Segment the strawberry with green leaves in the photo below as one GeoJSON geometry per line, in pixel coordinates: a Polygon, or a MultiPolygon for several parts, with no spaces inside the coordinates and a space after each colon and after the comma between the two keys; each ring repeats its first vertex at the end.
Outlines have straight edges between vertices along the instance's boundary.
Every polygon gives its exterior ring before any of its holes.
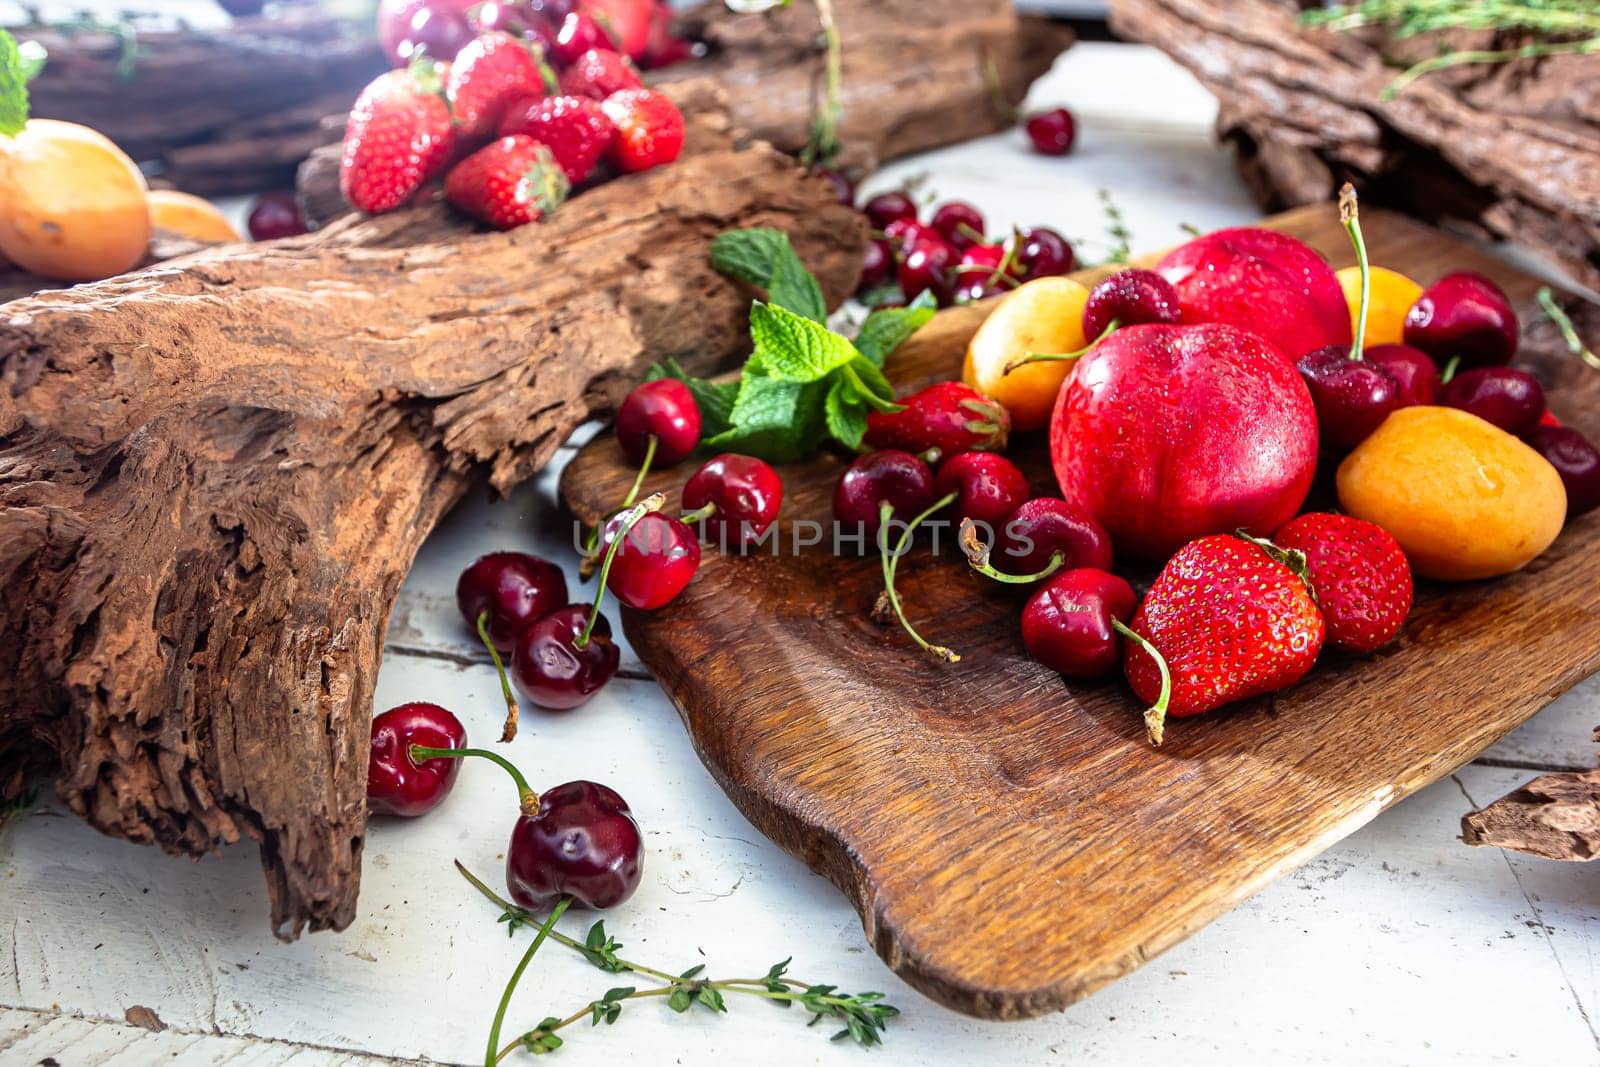
{"type": "Polygon", "coordinates": [[[345,133],[340,174],[341,191],[355,208],[373,215],[403,206],[448,163],[457,142],[450,112],[442,93],[443,66],[421,59],[409,67],[382,74],[365,88],[351,110],[345,133]]]}
{"type": "Polygon", "coordinates": [[[496,31],[481,34],[461,49],[452,65],[447,85],[447,94],[460,135],[470,141],[493,135],[512,104],[520,100],[544,95],[553,88],[554,77],[536,47],[508,33],[496,31]]]}
{"type": "Polygon", "coordinates": [[[512,229],[538,220],[553,211],[565,198],[569,189],[566,177],[548,147],[523,134],[498,139],[464,159],[451,170],[445,181],[446,198],[456,208],[501,230],[512,229]]]}
{"type": "Polygon", "coordinates": [[[969,451],[1004,452],[1010,429],[1010,416],[1002,405],[961,381],[945,381],[936,383],[900,399],[898,410],[868,415],[865,443],[874,448],[896,448],[919,454],[936,450],[938,459],[947,459],[969,451]]]}
{"type": "Polygon", "coordinates": [[[618,130],[612,149],[612,159],[621,170],[629,173],[642,171],[672,162],[680,155],[685,139],[685,124],[682,114],[672,100],[660,93],[647,89],[630,89],[612,94],[601,105],[618,130]]]}
{"type": "Polygon", "coordinates": [[[546,145],[562,168],[570,184],[576,186],[589,179],[608,152],[616,135],[616,128],[596,100],[564,95],[524,101],[512,106],[500,128],[501,135],[525,134],[546,145]]]}
{"type": "Polygon", "coordinates": [[[1151,645],[1164,664],[1137,642],[1126,643],[1123,668],[1135,693],[1150,706],[1144,716],[1151,743],[1161,743],[1166,716],[1190,716],[1296,684],[1312,667],[1325,641],[1327,626],[1303,576],[1304,556],[1242,537],[1215,534],[1188,543],[1169,559],[1136,613],[1130,628],[1151,645]]]}
{"type": "Polygon", "coordinates": [[[1308,513],[1292,520],[1278,530],[1272,540],[1282,549],[1302,552],[1312,589],[1327,624],[1327,646],[1350,653],[1370,653],[1390,642],[1398,635],[1410,610],[1414,591],[1412,574],[1403,550],[1392,535],[1372,522],[1342,514],[1308,513]]]}

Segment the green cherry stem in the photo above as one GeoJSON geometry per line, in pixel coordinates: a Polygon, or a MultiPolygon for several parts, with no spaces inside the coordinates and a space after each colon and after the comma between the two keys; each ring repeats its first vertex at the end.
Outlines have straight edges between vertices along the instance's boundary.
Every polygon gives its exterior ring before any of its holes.
{"type": "Polygon", "coordinates": [[[554,926],[570,905],[571,898],[563,897],[554,908],[514,970],[503,992],[490,1030],[485,1060],[485,1067],[493,1067],[503,1058],[499,1046],[499,1038],[512,995],[523,974],[535,954],[547,938],[554,926]]]}
{"type": "Polygon", "coordinates": [[[635,524],[647,513],[659,510],[665,501],[665,493],[656,493],[631,507],[621,515],[617,532],[607,549],[600,569],[598,587],[583,630],[573,644],[580,650],[587,647],[599,615],[599,610],[605,594],[609,572],[619,548],[635,524]]]}
{"type": "Polygon", "coordinates": [[[501,657],[489,635],[487,628],[489,613],[486,609],[478,617],[476,623],[477,633],[488,652],[494,664],[506,704],[507,712],[500,739],[501,743],[511,742],[516,736],[519,717],[519,707],[515,697],[501,657]]]}
{"type": "MultiPolygon", "coordinates": [[[[644,481],[652,466],[658,444],[658,437],[652,433],[647,440],[647,446],[645,455],[636,477],[622,503],[623,509],[632,506],[636,499],[644,481]]],[[[598,528],[595,535],[598,539],[598,528]]]]}
{"type": "Polygon", "coordinates": [[[1134,631],[1114,616],[1111,620],[1114,629],[1126,638],[1136,643],[1156,663],[1161,679],[1161,687],[1156,701],[1144,711],[1143,716],[1149,742],[1158,747],[1164,739],[1164,722],[1170,702],[1172,687],[1170,669],[1165,659],[1152,643],[1134,631]]]}
{"type": "Polygon", "coordinates": [[[959,543],[972,569],[996,581],[1009,584],[1031,584],[1048,577],[1062,568],[1065,561],[1064,554],[1058,551],[1053,554],[1045,567],[1036,573],[1028,575],[1012,575],[995,569],[991,563],[992,546],[982,541],[977,533],[975,524],[969,519],[963,519],[959,533],[959,543]]]}
{"type": "Polygon", "coordinates": [[[1552,289],[1547,285],[1538,290],[1536,298],[1544,313],[1558,328],[1571,354],[1578,357],[1590,367],[1600,370],[1600,357],[1585,345],[1570,317],[1555,299],[1552,289]]]}
{"type": "Polygon", "coordinates": [[[409,753],[413,763],[435,758],[456,759],[471,757],[487,759],[497,764],[511,776],[517,788],[521,813],[527,815],[535,814],[539,806],[539,798],[519,769],[504,757],[490,750],[473,748],[443,749],[417,745],[411,745],[409,753]]]}
{"type": "MultiPolygon", "coordinates": [[[[959,494],[951,493],[936,502],[910,521],[900,536],[892,553],[888,549],[886,540],[880,540],[880,556],[887,600],[901,626],[920,648],[948,663],[959,662],[960,655],[945,647],[930,644],[910,623],[905,616],[895,585],[898,560],[907,550],[916,528],[938,511],[954,503],[959,494]]],[[[893,506],[886,501],[880,503],[879,516],[880,538],[893,516],[893,506]]]]}
{"type": "Polygon", "coordinates": [[[1371,293],[1370,264],[1359,220],[1358,198],[1354,185],[1346,181],[1339,191],[1339,205],[1340,221],[1350,236],[1356,252],[1360,277],[1360,299],[1353,343],[1350,350],[1349,359],[1358,361],[1363,359],[1364,337],[1367,326],[1371,293]]]}
{"type": "Polygon", "coordinates": [[[681,522],[689,526],[693,526],[703,522],[714,514],[716,510],[715,502],[707,502],[704,506],[698,509],[682,513],[679,517],[681,522]]]}
{"type": "Polygon", "coordinates": [[[1461,361],[1461,355],[1455,355],[1450,358],[1441,372],[1440,377],[1440,385],[1448,384],[1454,378],[1460,367],[1461,361]]]}
{"type": "Polygon", "coordinates": [[[1043,362],[1071,362],[1079,359],[1088,353],[1120,327],[1119,320],[1112,320],[1098,337],[1080,349],[1064,353],[1053,353],[1029,352],[1022,356],[1008,361],[1002,371],[1002,375],[1008,375],[1025,365],[1043,362]]]}

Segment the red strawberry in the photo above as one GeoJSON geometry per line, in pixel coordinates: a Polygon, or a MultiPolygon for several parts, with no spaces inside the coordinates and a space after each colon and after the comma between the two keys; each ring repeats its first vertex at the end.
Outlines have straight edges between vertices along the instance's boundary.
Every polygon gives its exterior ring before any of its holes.
{"type": "Polygon", "coordinates": [[[359,210],[374,214],[393,210],[408,202],[448,161],[456,141],[449,110],[440,92],[442,66],[419,60],[410,67],[382,74],[365,88],[351,110],[344,138],[340,177],[341,190],[349,202],[359,210]]]}
{"type": "Polygon", "coordinates": [[[685,123],[679,109],[668,97],[649,89],[631,89],[615,93],[601,104],[619,132],[612,148],[612,157],[620,169],[626,172],[638,172],[671,162],[679,156],[685,139],[685,123]]]}
{"type": "Polygon", "coordinates": [[[571,12],[564,18],[558,30],[551,54],[553,61],[563,67],[573,62],[581,55],[590,50],[617,50],[617,43],[594,18],[581,12],[571,12]]]}
{"type": "Polygon", "coordinates": [[[1311,669],[1325,640],[1326,624],[1307,586],[1297,572],[1254,542],[1230,535],[1212,535],[1190,542],[1173,555],[1156,579],[1130,627],[1154,646],[1170,671],[1170,695],[1164,692],[1161,664],[1136,642],[1126,643],[1123,668],[1135,693],[1150,706],[1144,716],[1151,743],[1161,743],[1165,715],[1188,716],[1293,685],[1311,669]]]}
{"type": "Polygon", "coordinates": [[[897,401],[904,407],[899,413],[869,413],[864,442],[874,448],[895,448],[919,454],[936,449],[942,459],[972,451],[1004,451],[1010,428],[1009,414],[1003,406],[962,382],[945,381],[936,383],[897,401]]]}
{"type": "Polygon", "coordinates": [[[630,61],[615,51],[591,50],[582,54],[561,74],[559,82],[561,92],[569,96],[586,97],[600,101],[621,90],[641,88],[642,83],[630,61]]]}
{"type": "Polygon", "coordinates": [[[1388,643],[1399,633],[1413,602],[1413,579],[1405,554],[1393,536],[1374,523],[1346,515],[1317,513],[1301,515],[1281,527],[1272,539],[1280,548],[1302,552],[1314,595],[1326,621],[1328,646],[1349,652],[1370,653],[1388,643]]]}
{"type": "Polygon", "coordinates": [[[546,80],[547,68],[537,53],[520,39],[504,31],[480,34],[459,52],[452,67],[447,90],[455,120],[463,136],[473,140],[493,135],[510,104],[525,97],[543,95],[552,87],[546,80]]]}
{"type": "Polygon", "coordinates": [[[615,135],[615,128],[597,101],[573,96],[556,96],[519,102],[510,109],[500,128],[501,135],[526,134],[546,145],[564,172],[570,184],[575,186],[588,179],[610,147],[615,135]]]}
{"type": "Polygon", "coordinates": [[[568,182],[548,148],[525,134],[500,138],[469,156],[454,167],[446,177],[445,192],[448,201],[462,211],[502,230],[511,229],[537,220],[553,211],[568,194],[568,182]]]}

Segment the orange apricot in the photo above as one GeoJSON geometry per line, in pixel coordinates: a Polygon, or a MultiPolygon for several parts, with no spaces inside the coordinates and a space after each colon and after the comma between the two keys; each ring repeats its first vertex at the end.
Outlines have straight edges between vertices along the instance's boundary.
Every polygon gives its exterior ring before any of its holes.
{"type": "Polygon", "coordinates": [[[190,194],[172,190],[151,190],[146,196],[152,228],[199,241],[218,242],[236,242],[242,239],[238,232],[217,207],[207,200],[190,194]]]}
{"type": "MultiPolygon", "coordinates": [[[[1368,321],[1363,343],[1367,346],[1402,343],[1404,339],[1404,324],[1408,311],[1424,291],[1421,286],[1401,273],[1373,265],[1370,269],[1371,280],[1368,321]]],[[[1353,266],[1336,271],[1336,275],[1347,302],[1353,330],[1358,317],[1360,298],[1360,268],[1353,266]]]]}
{"type": "Polygon", "coordinates": [[[1029,363],[1006,374],[1006,365],[1031,353],[1067,353],[1082,349],[1087,343],[1083,333],[1083,311],[1089,295],[1089,289],[1067,277],[1051,276],[1030,281],[1003,297],[969,342],[963,369],[963,381],[1005,406],[1016,430],[1025,431],[1041,429],[1049,424],[1056,396],[1074,366],[1071,361],[1029,363]]]}

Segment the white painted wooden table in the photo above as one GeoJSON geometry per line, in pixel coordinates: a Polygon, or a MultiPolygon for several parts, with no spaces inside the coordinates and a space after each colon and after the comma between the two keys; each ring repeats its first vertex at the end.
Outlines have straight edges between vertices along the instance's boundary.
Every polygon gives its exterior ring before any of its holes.
{"type": "MultiPolygon", "coordinates": [[[[1460,845],[1458,817],[1546,769],[1593,765],[1589,731],[1600,719],[1600,678],[1589,680],[1461,772],[1418,794],[1142,970],[1061,1014],[1018,1024],[981,1023],[939,1008],[899,982],[867,948],[857,916],[835,890],[761,837],[712,784],[663,694],[630,654],[619,679],[586,709],[566,716],[531,714],[510,753],[538,784],[585,776],[613,785],[629,799],[648,837],[643,887],[607,924],[641,962],[679,970],[703,961],[720,976],[757,972],[791,954],[795,976],[887,993],[902,1011],[882,1052],[862,1053],[763,1003],[731,1003],[729,1016],[673,1015],[655,1003],[629,1007],[615,1028],[572,1027],[560,1060],[578,1065],[623,1062],[845,1064],[873,1055],[904,1063],[1479,1063],[1518,1059],[1547,1064],[1598,1063],[1600,871],[1460,845]]],[[[351,929],[282,946],[271,939],[259,863],[248,845],[194,865],[100,836],[47,800],[0,833],[0,1063],[361,1063],[369,1056],[477,1062],[498,992],[522,948],[450,868],[457,856],[497,885],[514,802],[506,777],[488,764],[468,765],[448,805],[418,822],[374,822],[367,845],[360,913],[351,929]],[[150,1007],[170,1029],[154,1035],[121,1022],[130,1006],[150,1007]]],[[[1254,211],[1208,131],[1215,104],[1189,78],[1152,51],[1092,44],[1074,49],[1035,91],[1034,103],[1070,103],[1083,121],[1081,150],[1063,161],[1029,155],[1015,131],[906,162],[876,177],[876,189],[923,171],[937,192],[978,203],[994,228],[1048,222],[1074,237],[1104,237],[1096,189],[1111,187],[1141,248],[1177,241],[1181,222],[1207,228],[1250,220],[1254,211]]],[[[492,739],[501,714],[494,677],[456,618],[452,592],[457,571],[483,551],[513,547],[572,561],[551,471],[504,503],[463,505],[425,546],[396,611],[376,697],[379,709],[417,698],[453,707],[481,741],[492,739]]],[[[536,959],[515,1000],[508,1031],[573,1011],[615,982],[555,945],[536,959]]],[[[1071,909],[1070,897],[1039,906],[1071,909]]]]}

